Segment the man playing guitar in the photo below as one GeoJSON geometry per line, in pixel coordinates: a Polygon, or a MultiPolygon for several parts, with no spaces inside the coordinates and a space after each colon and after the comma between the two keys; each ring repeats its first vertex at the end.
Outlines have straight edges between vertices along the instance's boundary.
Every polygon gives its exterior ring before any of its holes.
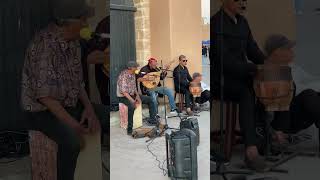
{"type": "Polygon", "coordinates": [[[174,91],[170,89],[165,87],[161,87],[161,83],[159,81],[158,83],[152,82],[151,87],[153,83],[154,87],[150,88],[144,87],[143,82],[145,84],[151,81],[153,80],[151,79],[156,79],[156,77],[152,78],[149,77],[151,76],[160,76],[160,80],[162,80],[166,77],[167,73],[166,71],[169,69],[171,63],[165,67],[164,71],[160,73],[161,69],[158,68],[157,65],[158,64],[156,59],[154,58],[150,58],[147,65],[141,68],[137,77],[138,82],[141,82],[140,87],[142,94],[146,94],[151,97],[153,102],[156,106],[158,105],[157,98],[156,94],[160,94],[168,96],[170,106],[171,110],[170,113],[176,113],[177,108],[175,104],[173,92],[174,91]],[[157,75],[152,72],[159,72],[159,74],[157,75]]]}

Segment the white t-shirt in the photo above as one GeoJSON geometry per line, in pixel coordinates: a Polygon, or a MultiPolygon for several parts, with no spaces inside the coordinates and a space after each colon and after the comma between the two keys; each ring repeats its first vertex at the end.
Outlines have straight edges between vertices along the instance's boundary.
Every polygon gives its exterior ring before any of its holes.
{"type": "Polygon", "coordinates": [[[210,87],[206,85],[202,80],[201,83],[202,92],[206,90],[210,91],[210,87]]]}
{"type": "Polygon", "coordinates": [[[318,77],[306,72],[304,69],[296,64],[291,64],[290,66],[292,69],[292,73],[293,79],[296,85],[296,96],[304,90],[308,89],[312,89],[316,91],[320,91],[320,77],[318,77]]]}

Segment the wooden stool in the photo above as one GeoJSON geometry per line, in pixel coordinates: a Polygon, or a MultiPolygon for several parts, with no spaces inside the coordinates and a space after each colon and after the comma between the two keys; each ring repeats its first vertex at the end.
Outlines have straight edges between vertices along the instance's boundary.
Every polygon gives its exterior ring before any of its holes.
{"type": "MultiPolygon", "coordinates": [[[[128,109],[126,105],[122,103],[119,103],[120,122],[120,127],[124,129],[127,129],[128,121],[128,109]]],[[[138,108],[135,109],[133,119],[133,129],[135,129],[141,127],[143,125],[142,122],[142,106],[141,103],[138,107],[138,108]]]]}
{"type": "Polygon", "coordinates": [[[38,131],[29,131],[30,140],[29,144],[30,148],[30,153],[32,161],[31,163],[32,165],[32,180],[57,180],[57,151],[58,149],[56,143],[50,139],[45,135],[42,133],[38,131]]]}
{"type": "MultiPolygon", "coordinates": [[[[232,149],[234,143],[235,145],[235,132],[236,126],[238,122],[238,116],[239,108],[237,103],[230,101],[225,101],[224,104],[224,126],[225,130],[224,137],[224,154],[226,159],[230,161],[232,154],[232,149]]],[[[212,123],[211,124],[211,129],[213,136],[213,140],[218,138],[214,138],[218,136],[220,136],[220,101],[214,99],[212,108],[211,119],[213,118],[214,119],[212,123]]]]}
{"type": "MultiPolygon", "coordinates": [[[[30,141],[30,153],[32,161],[32,180],[57,180],[57,153],[58,149],[57,144],[42,133],[38,131],[29,131],[30,141]]],[[[101,152],[100,133],[96,133],[95,135],[88,135],[84,136],[85,146],[80,152],[77,162],[75,173],[75,180],[86,180],[91,179],[98,180],[102,180],[102,169],[101,152]]]]}
{"type": "Polygon", "coordinates": [[[179,112],[182,112],[184,108],[185,95],[184,94],[175,92],[174,98],[176,101],[176,97],[178,94],[179,101],[178,102],[178,106],[179,112]]]}

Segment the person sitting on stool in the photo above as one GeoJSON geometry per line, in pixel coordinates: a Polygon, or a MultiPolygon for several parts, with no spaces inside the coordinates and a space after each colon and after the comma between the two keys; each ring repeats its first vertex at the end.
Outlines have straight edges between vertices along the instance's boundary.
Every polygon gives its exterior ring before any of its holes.
{"type": "MultiPolygon", "coordinates": [[[[141,82],[145,81],[144,78],[145,75],[151,72],[158,72],[162,70],[157,67],[158,64],[157,59],[153,58],[151,58],[148,60],[148,64],[140,69],[139,73],[137,76],[137,80],[140,85],[140,87],[142,94],[147,95],[151,97],[156,107],[156,109],[158,109],[158,105],[156,93],[160,94],[165,95],[168,97],[170,106],[170,113],[172,114],[176,114],[177,108],[174,99],[173,90],[166,87],[161,87],[161,83],[159,82],[156,87],[152,89],[147,89],[146,86],[145,88],[141,82]]],[[[162,71],[160,75],[160,80],[164,80],[167,75],[167,73],[166,71],[162,71]]]]}
{"type": "Polygon", "coordinates": [[[81,29],[88,26],[87,18],[92,17],[93,8],[87,5],[85,0],[67,1],[58,0],[53,2],[53,12],[54,20],[48,24],[45,28],[37,32],[27,48],[25,59],[22,71],[21,94],[21,101],[22,109],[26,112],[28,129],[33,130],[40,131],[51,139],[58,145],[57,160],[57,179],[62,179],[73,180],[79,154],[84,142],[83,137],[85,134],[101,132],[101,127],[107,123],[107,119],[108,114],[107,110],[91,103],[85,90],[81,60],[81,50],[79,42],[79,33],[81,29]]]}
{"type": "Polygon", "coordinates": [[[179,65],[175,68],[173,72],[174,82],[175,91],[178,93],[184,94],[185,96],[185,101],[187,109],[187,113],[188,115],[192,115],[193,113],[191,109],[192,105],[192,95],[189,90],[189,84],[192,80],[191,74],[190,76],[187,66],[186,68],[187,62],[188,61],[186,57],[187,56],[181,55],[179,57],[179,65]]]}
{"type": "Polygon", "coordinates": [[[129,61],[127,65],[127,69],[123,70],[118,77],[117,84],[117,97],[119,98],[119,102],[125,104],[128,108],[128,121],[127,134],[131,136],[132,135],[134,110],[142,103],[144,104],[148,104],[150,119],[155,122],[157,117],[156,116],[156,108],[153,102],[151,97],[138,94],[136,82],[136,76],[135,71],[136,71],[138,66],[140,66],[134,61],[129,61]]]}
{"type": "MultiPolygon", "coordinates": [[[[315,89],[320,89],[319,83],[309,84],[304,84],[311,81],[307,79],[308,76],[302,69],[292,63],[291,64],[293,78],[295,85],[293,98],[291,102],[289,111],[278,111],[274,113],[274,118],[271,124],[272,127],[275,131],[275,138],[278,142],[282,143],[286,142],[288,135],[286,134],[294,134],[309,127],[314,124],[319,128],[320,126],[320,113],[319,109],[320,105],[320,94],[315,89]]],[[[289,62],[293,62],[294,58],[294,53],[293,48],[295,43],[289,40],[284,35],[276,34],[268,37],[265,43],[265,50],[267,53],[268,57],[266,61],[273,61],[270,63],[281,63],[281,61],[289,62]]]]}
{"type": "Polygon", "coordinates": [[[202,75],[199,73],[197,72],[193,74],[192,79],[193,77],[193,82],[200,83],[201,85],[202,93],[201,91],[201,96],[196,98],[195,102],[201,104],[202,104],[210,100],[210,87],[207,86],[202,80],[202,75]]]}

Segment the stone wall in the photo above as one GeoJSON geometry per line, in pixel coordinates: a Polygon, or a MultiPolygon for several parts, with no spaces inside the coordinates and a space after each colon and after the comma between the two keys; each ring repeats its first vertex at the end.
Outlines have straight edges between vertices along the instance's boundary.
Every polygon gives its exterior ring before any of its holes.
{"type": "Polygon", "coordinates": [[[142,66],[146,64],[147,60],[151,55],[151,51],[150,32],[150,0],[134,0],[134,4],[137,9],[137,11],[135,14],[135,21],[136,41],[136,54],[137,62],[142,66]]]}

